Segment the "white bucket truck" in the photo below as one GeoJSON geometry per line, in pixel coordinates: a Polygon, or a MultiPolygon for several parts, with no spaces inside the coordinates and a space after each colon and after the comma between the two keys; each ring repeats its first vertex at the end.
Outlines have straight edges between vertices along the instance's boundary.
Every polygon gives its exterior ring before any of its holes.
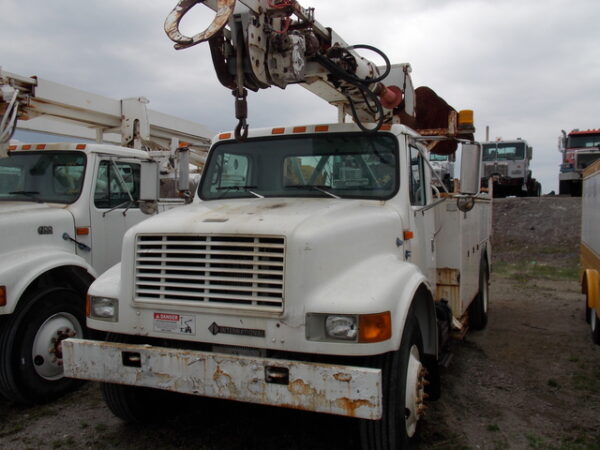
{"type": "MultiPolygon", "coordinates": [[[[24,77],[0,70],[0,111],[5,154],[0,159],[0,327],[0,394],[13,401],[23,403],[41,402],[54,398],[75,385],[75,380],[63,377],[61,342],[68,337],[85,337],[85,294],[92,280],[120,260],[122,238],[128,228],[144,219],[157,208],[155,204],[139,204],[142,177],[150,177],[156,187],[160,171],[164,186],[171,186],[175,168],[164,164],[171,157],[178,158],[186,152],[170,151],[171,139],[193,143],[196,153],[207,147],[209,132],[200,125],[148,110],[144,99],[113,100],[38,78],[24,77]],[[121,145],[107,143],[63,143],[7,144],[16,127],[83,138],[96,136],[100,142],[105,132],[117,136],[121,145]],[[151,145],[154,151],[141,150],[151,145]]],[[[163,199],[161,209],[184,203],[183,198],[163,199]]],[[[189,154],[180,160],[186,171],[189,154]]]]}
{"type": "MultiPolygon", "coordinates": [[[[294,1],[207,1],[219,11],[213,25],[197,39],[181,37],[179,46],[210,38],[220,80],[236,84],[238,127],[234,133],[222,133],[214,139],[196,196],[190,204],[149,219],[129,230],[123,241],[122,262],[97,279],[88,292],[88,327],[110,333],[107,340],[66,339],[63,344],[66,373],[72,377],[100,381],[107,406],[126,421],[144,421],[163,408],[156,396],[168,391],[350,416],[359,419],[363,448],[403,448],[416,439],[418,423],[424,413],[426,396],[439,394],[438,363],[443,362],[447,342],[452,333],[486,326],[490,259],[491,199],[478,195],[481,146],[464,140],[473,130],[469,112],[458,115],[442,101],[444,127],[433,121],[420,121],[419,108],[432,113],[438,102],[427,103],[428,90],[412,90],[408,64],[377,69],[294,1]],[[247,130],[245,120],[245,87],[281,82],[284,74],[340,108],[340,118],[352,114],[355,124],[303,125],[247,130]],[[441,192],[432,183],[427,150],[442,151],[449,143],[463,142],[460,195],[441,192]],[[383,86],[384,79],[404,88],[383,86]],[[228,79],[226,67],[236,68],[228,79]]],[[[194,3],[183,0],[167,20],[166,28],[176,37],[176,24],[194,3]]]]}

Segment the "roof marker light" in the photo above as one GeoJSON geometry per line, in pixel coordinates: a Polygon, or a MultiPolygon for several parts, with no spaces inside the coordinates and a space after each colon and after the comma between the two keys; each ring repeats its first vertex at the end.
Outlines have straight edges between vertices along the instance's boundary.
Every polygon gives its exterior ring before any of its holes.
{"type": "Polygon", "coordinates": [[[85,150],[86,148],[86,144],[78,144],[77,146],[76,144],[76,149],[79,150],[85,150]]]}
{"type": "Polygon", "coordinates": [[[223,133],[219,135],[219,139],[221,140],[230,139],[231,137],[231,133],[223,133]]]}
{"type": "Polygon", "coordinates": [[[36,150],[44,150],[46,148],[46,144],[39,144],[35,146],[36,150]]]}
{"type": "Polygon", "coordinates": [[[29,150],[31,149],[31,145],[24,145],[20,148],[23,150],[29,150]]]}
{"type": "Polygon", "coordinates": [[[298,126],[293,128],[293,133],[303,133],[307,131],[307,127],[305,126],[298,126]]]}
{"type": "Polygon", "coordinates": [[[272,134],[284,134],[285,132],[285,128],[273,128],[272,130],[272,134]]]}
{"type": "Polygon", "coordinates": [[[327,125],[319,125],[315,126],[315,131],[318,132],[325,132],[329,131],[329,126],[327,125]]]}

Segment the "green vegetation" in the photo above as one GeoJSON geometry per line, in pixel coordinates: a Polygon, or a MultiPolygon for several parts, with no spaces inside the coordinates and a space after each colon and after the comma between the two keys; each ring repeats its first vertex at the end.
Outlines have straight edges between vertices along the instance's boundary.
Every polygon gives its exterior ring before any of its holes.
{"type": "Polygon", "coordinates": [[[503,277],[513,279],[520,282],[526,282],[533,279],[571,280],[576,282],[579,278],[579,266],[559,267],[533,262],[522,264],[507,263],[501,262],[493,265],[493,272],[503,277]]]}

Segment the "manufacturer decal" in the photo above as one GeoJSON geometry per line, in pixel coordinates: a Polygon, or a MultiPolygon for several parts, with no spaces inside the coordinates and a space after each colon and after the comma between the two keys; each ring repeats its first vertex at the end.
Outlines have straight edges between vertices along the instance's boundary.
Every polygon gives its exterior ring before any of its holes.
{"type": "Polygon", "coordinates": [[[51,226],[39,226],[37,229],[38,234],[43,235],[49,235],[53,234],[53,227],[51,226]]]}
{"type": "Polygon", "coordinates": [[[214,322],[208,328],[210,332],[214,335],[220,334],[228,334],[242,336],[265,337],[265,331],[258,329],[251,329],[232,327],[224,326],[220,326],[214,322]]]}
{"type": "Polygon", "coordinates": [[[166,333],[190,335],[196,335],[196,325],[195,316],[191,315],[185,315],[166,313],[161,313],[155,312],[153,322],[154,326],[153,327],[154,331],[166,333]]]}

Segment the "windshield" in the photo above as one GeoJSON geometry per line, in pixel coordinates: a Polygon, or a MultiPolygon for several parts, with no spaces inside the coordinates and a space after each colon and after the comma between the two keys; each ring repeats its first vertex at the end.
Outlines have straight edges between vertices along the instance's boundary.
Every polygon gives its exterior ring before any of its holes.
{"type": "Polygon", "coordinates": [[[226,142],[216,145],[212,150],[198,191],[200,198],[205,200],[246,197],[327,197],[390,199],[398,189],[398,154],[397,141],[392,134],[339,134],[318,135],[248,140],[243,142],[226,142]]]}
{"type": "Polygon", "coordinates": [[[41,152],[13,152],[8,157],[0,159],[0,201],[27,201],[61,203],[72,203],[77,200],[81,191],[84,176],[86,157],[82,152],[60,152],[45,151],[41,152]]]}
{"type": "Polygon", "coordinates": [[[573,135],[569,136],[568,141],[568,148],[591,148],[600,147],[600,134],[593,135],[573,135]]]}
{"type": "Polygon", "coordinates": [[[525,160],[525,144],[523,141],[518,143],[503,143],[483,144],[483,161],[506,160],[525,160]]]}

